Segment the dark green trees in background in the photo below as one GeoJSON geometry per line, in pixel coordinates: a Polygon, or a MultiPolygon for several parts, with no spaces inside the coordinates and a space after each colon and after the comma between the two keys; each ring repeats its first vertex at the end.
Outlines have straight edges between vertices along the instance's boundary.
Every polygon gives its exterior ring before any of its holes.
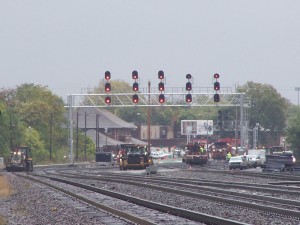
{"type": "Polygon", "coordinates": [[[31,147],[33,156],[35,162],[41,162],[50,160],[62,160],[64,155],[68,156],[68,138],[67,121],[65,117],[65,110],[63,100],[49,91],[47,87],[31,84],[24,84],[14,89],[0,91],[1,114],[0,121],[0,127],[1,131],[0,136],[0,154],[6,156],[9,154],[11,148],[15,147],[17,145],[25,145],[31,147]]]}
{"type": "Polygon", "coordinates": [[[300,157],[300,108],[296,106],[291,108],[290,116],[288,122],[287,137],[286,142],[290,144],[292,149],[294,150],[294,153],[297,159],[299,159],[300,157]]]}
{"type": "MultiPolygon", "coordinates": [[[[65,156],[68,156],[68,122],[66,118],[65,104],[61,98],[51,93],[47,87],[31,84],[23,84],[14,89],[0,90],[0,156],[7,156],[11,148],[17,145],[24,145],[31,146],[35,160],[40,162],[49,160],[51,151],[52,161],[61,159],[65,156]]],[[[278,140],[281,136],[286,137],[286,143],[290,144],[294,151],[298,151],[300,147],[300,112],[299,107],[293,106],[284,98],[271,85],[248,82],[238,88],[238,92],[244,92],[249,100],[250,129],[254,127],[256,123],[260,123],[260,143],[263,145],[278,140]]],[[[180,120],[217,120],[219,107],[159,107],[157,108],[151,108],[151,125],[173,125],[175,135],[180,131],[180,120]]],[[[128,122],[132,122],[136,124],[147,124],[147,107],[123,108],[115,108],[111,107],[109,110],[128,122]]],[[[116,92],[132,93],[132,85],[119,80],[117,81],[111,81],[113,91],[116,92]]],[[[80,133],[78,138],[79,150],[79,159],[85,156],[83,152],[85,139],[83,134],[80,133]]],[[[222,110],[227,112],[231,120],[236,120],[236,115],[240,112],[234,107],[227,107],[222,110]]],[[[94,159],[95,145],[89,138],[87,141],[87,155],[94,159]]],[[[103,93],[104,83],[100,82],[98,87],[94,89],[93,93],[103,93]]]]}
{"type": "Polygon", "coordinates": [[[287,117],[287,113],[291,105],[288,100],[284,98],[279,94],[275,88],[270,85],[251,82],[247,82],[246,84],[238,88],[239,92],[244,92],[249,99],[250,109],[249,107],[250,123],[250,128],[253,128],[258,122],[260,131],[260,142],[263,146],[269,143],[274,143],[278,142],[279,138],[285,135],[287,117]]]}

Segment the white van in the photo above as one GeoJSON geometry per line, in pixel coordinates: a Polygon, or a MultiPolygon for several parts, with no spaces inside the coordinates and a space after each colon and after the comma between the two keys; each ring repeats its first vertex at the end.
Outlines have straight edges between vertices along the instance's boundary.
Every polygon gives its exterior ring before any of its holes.
{"type": "Polygon", "coordinates": [[[245,169],[249,166],[248,165],[246,161],[246,157],[244,156],[234,156],[230,158],[229,163],[229,169],[238,169],[236,168],[243,170],[241,169],[245,169]]]}
{"type": "Polygon", "coordinates": [[[256,160],[257,163],[255,164],[259,167],[260,167],[265,164],[266,160],[266,150],[264,149],[249,149],[248,151],[248,155],[255,155],[257,156],[255,160],[256,160]]]}

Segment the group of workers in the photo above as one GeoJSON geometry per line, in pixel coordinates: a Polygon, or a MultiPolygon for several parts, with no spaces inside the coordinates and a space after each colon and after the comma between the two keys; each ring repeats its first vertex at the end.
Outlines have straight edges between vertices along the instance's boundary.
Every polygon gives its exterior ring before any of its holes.
{"type": "Polygon", "coordinates": [[[205,149],[203,144],[193,143],[189,143],[187,146],[187,150],[189,150],[195,153],[197,153],[202,154],[200,155],[206,154],[206,149],[205,149]]]}

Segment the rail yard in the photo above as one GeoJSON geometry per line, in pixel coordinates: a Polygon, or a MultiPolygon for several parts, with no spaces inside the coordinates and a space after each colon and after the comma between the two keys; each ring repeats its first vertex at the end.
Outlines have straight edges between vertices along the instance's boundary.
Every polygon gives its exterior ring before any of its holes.
{"type": "Polygon", "coordinates": [[[162,162],[155,162],[158,173],[147,175],[145,170],[135,170],[121,171],[115,166],[75,165],[71,167],[58,167],[36,168],[33,173],[1,173],[2,177],[6,175],[13,185],[16,192],[10,197],[1,198],[1,216],[6,219],[6,224],[95,224],[248,224],[300,224],[300,186],[300,175],[296,173],[278,173],[267,174],[258,169],[239,171],[230,171],[224,168],[222,162],[213,162],[207,165],[190,167],[180,162],[162,162]]]}

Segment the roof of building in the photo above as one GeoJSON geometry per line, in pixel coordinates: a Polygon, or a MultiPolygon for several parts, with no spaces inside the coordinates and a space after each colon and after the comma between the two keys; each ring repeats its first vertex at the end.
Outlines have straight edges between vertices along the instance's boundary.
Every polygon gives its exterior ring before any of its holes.
{"type": "MultiPolygon", "coordinates": [[[[80,108],[77,110],[78,114],[78,127],[80,128],[95,129],[96,127],[96,120],[98,115],[98,128],[126,128],[135,129],[137,128],[134,124],[126,122],[112,113],[106,110],[102,110],[95,108],[80,108]],[[86,125],[85,123],[86,120],[86,125]]],[[[77,118],[77,113],[73,113],[73,120],[76,124],[77,118]]]]}
{"type": "MultiPolygon", "coordinates": [[[[142,141],[138,139],[136,139],[132,137],[127,141],[129,142],[124,142],[117,140],[111,138],[105,135],[106,134],[99,133],[99,144],[100,146],[109,145],[118,145],[128,143],[136,144],[147,145],[147,142],[142,141]]],[[[87,134],[96,144],[96,131],[94,130],[88,130],[87,133],[87,134]]]]}

